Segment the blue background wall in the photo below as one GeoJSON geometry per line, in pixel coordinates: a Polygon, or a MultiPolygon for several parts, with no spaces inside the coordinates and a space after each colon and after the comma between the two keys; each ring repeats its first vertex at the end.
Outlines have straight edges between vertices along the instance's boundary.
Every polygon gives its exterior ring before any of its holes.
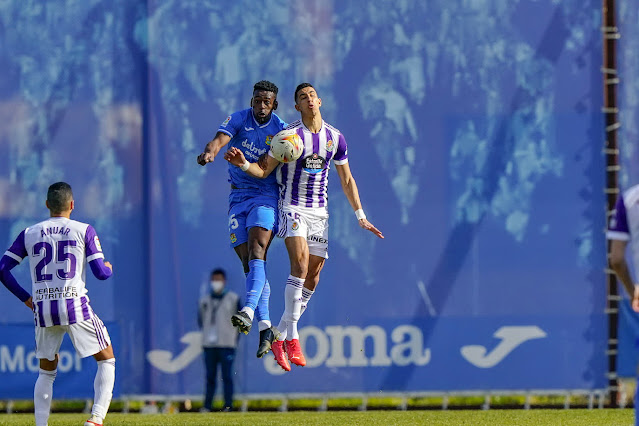
{"type": "MultiPolygon", "coordinates": [[[[487,1],[477,0],[385,1],[266,1],[259,9],[251,1],[14,1],[0,4],[0,240],[7,248],[22,228],[47,216],[44,203],[47,185],[62,179],[74,186],[77,219],[94,224],[116,275],[107,282],[88,281],[94,310],[117,331],[118,381],[121,393],[201,393],[203,382],[196,321],[196,301],[212,267],[227,267],[233,289],[243,294],[242,269],[228,243],[226,166],[221,159],[203,169],[195,159],[227,114],[248,107],[254,82],[268,78],[280,87],[278,115],[291,122],[299,117],[293,107],[293,88],[303,80],[313,83],[323,101],[323,117],[344,132],[349,143],[350,162],[368,217],[387,237],[380,241],[359,228],[334,173],[330,191],[330,256],[317,291],[300,323],[309,365],[282,376],[271,358],[254,359],[257,330],[241,341],[237,384],[241,392],[603,388],[606,384],[606,319],[604,315],[605,219],[603,189],[600,1],[487,1]]],[[[31,324],[30,314],[9,292],[0,290],[0,372],[30,397],[33,381],[11,367],[18,342],[4,344],[16,324],[31,324]]],[[[275,240],[267,259],[274,320],[281,314],[288,264],[283,242],[275,240]]],[[[30,282],[24,266],[17,275],[25,286],[30,282]]],[[[32,338],[25,334],[22,345],[31,346],[32,338]]]]}

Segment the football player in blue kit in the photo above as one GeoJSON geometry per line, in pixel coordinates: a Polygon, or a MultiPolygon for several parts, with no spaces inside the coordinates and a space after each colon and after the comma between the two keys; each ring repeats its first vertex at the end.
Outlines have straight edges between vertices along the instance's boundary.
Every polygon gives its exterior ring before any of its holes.
{"type": "MultiPolygon", "coordinates": [[[[257,358],[261,357],[270,351],[273,340],[277,338],[278,331],[271,323],[269,313],[270,286],[266,276],[266,254],[273,237],[276,224],[279,191],[275,174],[266,179],[260,179],[251,177],[235,166],[228,164],[229,180],[231,187],[229,198],[229,232],[230,242],[241,261],[246,275],[246,297],[244,307],[231,318],[233,325],[246,335],[250,330],[254,317],[258,320],[260,336],[257,358]]],[[[236,112],[227,117],[219,127],[215,136],[207,145],[197,159],[198,164],[203,166],[214,161],[216,156],[224,146],[234,147],[242,151],[248,162],[257,162],[270,148],[270,139],[287,125],[274,112],[277,108],[277,99],[278,87],[271,82],[263,80],[255,83],[250,108],[236,112]]]]}

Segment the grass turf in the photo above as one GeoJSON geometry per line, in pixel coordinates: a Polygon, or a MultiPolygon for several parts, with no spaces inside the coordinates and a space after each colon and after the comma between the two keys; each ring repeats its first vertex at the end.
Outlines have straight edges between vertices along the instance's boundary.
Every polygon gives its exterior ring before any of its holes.
{"type": "MultiPolygon", "coordinates": [[[[528,426],[557,425],[561,426],[578,425],[601,426],[616,425],[633,425],[633,409],[596,409],[592,410],[580,409],[561,410],[557,409],[537,409],[533,410],[460,410],[438,411],[408,411],[322,412],[302,411],[281,413],[277,412],[217,413],[188,413],[148,415],[134,414],[109,413],[104,426],[127,425],[240,425],[244,424],[283,425],[299,424],[314,425],[454,425],[482,426],[507,425],[528,426]]],[[[83,414],[52,414],[49,420],[49,426],[81,425],[87,416],[83,414]]],[[[33,414],[0,414],[0,426],[24,425],[32,425],[34,421],[33,414]]]]}

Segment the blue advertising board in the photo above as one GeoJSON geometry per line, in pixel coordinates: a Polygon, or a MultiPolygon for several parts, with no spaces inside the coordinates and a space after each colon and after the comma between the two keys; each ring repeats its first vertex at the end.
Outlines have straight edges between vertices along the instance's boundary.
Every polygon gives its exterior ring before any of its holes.
{"type": "MultiPolygon", "coordinates": [[[[311,81],[322,99],[322,117],[343,132],[349,145],[349,161],[367,216],[387,237],[382,241],[360,228],[335,174],[330,174],[330,252],[319,286],[299,324],[308,365],[283,375],[270,356],[256,360],[257,330],[242,338],[236,363],[239,392],[298,392],[511,389],[599,389],[606,386],[605,250],[604,161],[602,154],[600,3],[592,0],[491,2],[454,0],[349,2],[265,2],[257,13],[248,0],[211,2],[190,0],[132,3],[125,0],[82,2],[58,9],[43,1],[31,11],[16,0],[0,4],[0,16],[11,17],[13,28],[2,28],[1,62],[6,72],[0,98],[0,240],[7,248],[22,228],[45,217],[44,196],[48,184],[63,179],[72,184],[77,202],[74,218],[94,224],[115,274],[107,283],[88,283],[93,306],[104,320],[119,324],[118,376],[122,394],[200,394],[205,384],[197,319],[197,301],[213,267],[227,268],[231,288],[244,297],[243,270],[228,242],[226,163],[220,158],[203,168],[195,160],[227,115],[249,106],[253,83],[266,78],[280,86],[278,114],[289,123],[299,118],[292,95],[297,84],[311,81]]],[[[272,320],[279,322],[289,264],[283,241],[275,239],[268,254],[272,320]]],[[[7,309],[0,312],[0,336],[24,318],[24,308],[6,290],[0,297],[7,309]]],[[[24,286],[30,281],[22,266],[15,271],[24,286]]]]}

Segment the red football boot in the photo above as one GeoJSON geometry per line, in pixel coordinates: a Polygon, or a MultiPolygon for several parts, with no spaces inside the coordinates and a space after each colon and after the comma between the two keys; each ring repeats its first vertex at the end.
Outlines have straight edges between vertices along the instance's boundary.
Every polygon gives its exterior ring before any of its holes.
{"type": "Polygon", "coordinates": [[[306,365],[306,361],[301,349],[301,346],[298,339],[294,339],[290,340],[285,340],[285,349],[289,359],[292,363],[302,367],[306,365]]]}
{"type": "Polygon", "coordinates": [[[277,363],[283,370],[287,371],[291,371],[291,367],[287,358],[284,347],[284,341],[279,341],[279,340],[272,343],[271,350],[274,356],[277,363]]]}

